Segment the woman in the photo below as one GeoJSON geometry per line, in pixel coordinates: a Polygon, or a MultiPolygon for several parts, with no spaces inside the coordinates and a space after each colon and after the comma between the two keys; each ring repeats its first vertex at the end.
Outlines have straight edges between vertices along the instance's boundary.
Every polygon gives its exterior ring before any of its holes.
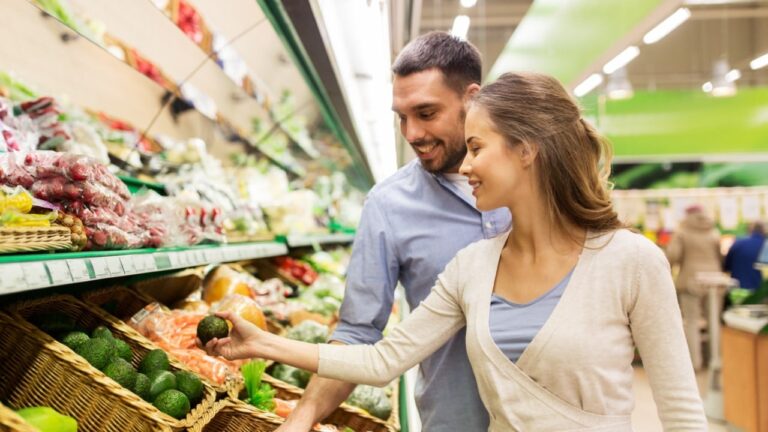
{"type": "Polygon", "coordinates": [[[384,385],[425,358],[460,328],[467,326],[467,348],[483,401],[491,416],[490,431],[631,431],[633,360],[635,346],[640,350],[665,430],[707,430],[706,422],[687,350],[668,264],[662,252],[647,239],[623,229],[610,203],[606,182],[609,171],[609,149],[590,125],[580,118],[578,106],[554,78],[536,74],[505,74],[477,94],[467,114],[465,134],[468,152],[460,171],[469,178],[480,211],[506,206],[513,214],[514,228],[507,234],[467,246],[447,266],[427,299],[383,340],[372,346],[313,345],[284,339],[261,331],[232,315],[221,315],[235,323],[230,337],[208,342],[207,351],[230,358],[263,357],[350,382],[384,385]]]}

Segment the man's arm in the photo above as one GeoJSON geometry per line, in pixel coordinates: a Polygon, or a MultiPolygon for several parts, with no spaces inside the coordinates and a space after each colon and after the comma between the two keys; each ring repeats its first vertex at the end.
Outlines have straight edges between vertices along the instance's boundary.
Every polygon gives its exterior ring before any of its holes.
{"type": "MultiPolygon", "coordinates": [[[[311,430],[312,426],[329,415],[342,403],[346,400],[357,385],[341,381],[313,376],[298,404],[286,421],[276,432],[305,432],[311,430]]],[[[342,344],[334,341],[333,344],[342,344]]]]}

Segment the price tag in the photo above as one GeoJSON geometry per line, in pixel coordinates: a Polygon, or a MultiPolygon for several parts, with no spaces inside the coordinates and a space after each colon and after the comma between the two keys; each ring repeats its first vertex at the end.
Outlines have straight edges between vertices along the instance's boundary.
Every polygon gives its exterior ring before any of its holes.
{"type": "Polygon", "coordinates": [[[201,251],[195,251],[196,260],[195,261],[196,264],[202,264],[207,262],[206,256],[204,252],[205,251],[199,250],[201,251]]]}
{"type": "Polygon", "coordinates": [[[168,255],[169,261],[172,268],[176,268],[180,266],[181,264],[180,254],[181,255],[183,254],[179,252],[169,252],[168,255]]]}
{"type": "Polygon", "coordinates": [[[153,271],[157,270],[157,266],[154,254],[150,255],[146,255],[144,259],[145,259],[145,270],[149,271],[153,271]]]}
{"type": "Polygon", "coordinates": [[[50,285],[50,281],[48,275],[45,265],[41,262],[37,262],[33,263],[28,263],[23,265],[22,267],[26,281],[29,288],[41,287],[50,285]]]}
{"type": "Polygon", "coordinates": [[[129,255],[130,256],[125,256],[119,257],[120,264],[121,264],[125,274],[130,274],[135,272],[134,257],[129,255]]]}
{"type": "Polygon", "coordinates": [[[65,261],[54,260],[46,263],[47,268],[51,278],[52,283],[58,285],[72,282],[72,277],[69,269],[65,261]]]}
{"type": "Polygon", "coordinates": [[[0,266],[0,274],[2,274],[2,278],[0,278],[0,289],[4,292],[11,292],[22,291],[26,289],[27,285],[21,265],[17,264],[10,264],[6,265],[0,266]]]}
{"type": "Polygon", "coordinates": [[[120,259],[119,257],[108,257],[106,258],[109,271],[110,275],[116,276],[124,274],[120,259]]]}
{"type": "Polygon", "coordinates": [[[109,268],[107,262],[105,258],[94,258],[90,260],[94,272],[94,276],[98,278],[102,278],[108,276],[109,276],[109,268]]]}
{"type": "Polygon", "coordinates": [[[67,264],[69,268],[72,279],[75,282],[86,281],[90,279],[87,267],[84,260],[67,260],[67,264]]]}
{"type": "Polygon", "coordinates": [[[215,260],[215,255],[213,250],[205,250],[204,253],[205,261],[209,262],[214,262],[215,260]]]}

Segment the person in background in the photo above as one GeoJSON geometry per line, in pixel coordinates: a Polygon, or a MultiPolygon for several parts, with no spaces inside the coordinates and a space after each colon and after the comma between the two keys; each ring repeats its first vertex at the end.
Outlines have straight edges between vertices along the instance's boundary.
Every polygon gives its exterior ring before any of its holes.
{"type": "MultiPolygon", "coordinates": [[[[283,338],[263,330],[232,314],[218,314],[234,323],[229,337],[207,341],[206,352],[232,359],[262,357],[316,372],[323,376],[381,386],[427,357],[465,328],[467,350],[483,402],[491,417],[488,432],[632,431],[631,414],[634,406],[632,362],[636,348],[640,352],[665,431],[705,431],[707,424],[688,352],[668,261],[661,250],[645,237],[624,228],[612,206],[608,187],[611,147],[581,116],[577,103],[554,77],[531,73],[507,73],[478,92],[467,113],[465,133],[468,152],[459,171],[470,179],[478,210],[509,208],[514,222],[512,229],[491,239],[480,240],[461,250],[440,275],[426,300],[375,345],[315,345],[283,338]]],[[[438,403],[466,390],[458,385],[449,391],[433,395],[438,403]]],[[[472,414],[465,406],[461,415],[472,414]]]]}
{"type": "Polygon", "coordinates": [[[725,258],[724,266],[724,270],[731,273],[732,277],[736,278],[739,282],[740,287],[752,290],[756,290],[762,286],[762,273],[754,267],[760,253],[766,241],[765,225],[759,221],[751,224],[749,236],[737,239],[730,248],[725,258]]]}
{"type": "MultiPolygon", "coordinates": [[[[347,276],[345,296],[340,312],[340,321],[331,339],[334,343],[353,344],[373,344],[380,340],[392,309],[395,289],[399,282],[404,287],[408,304],[413,310],[426,298],[438,274],[458,251],[474,241],[493,237],[505,231],[511,225],[508,209],[477,210],[467,178],[457,172],[466,152],[464,141],[465,102],[479,89],[482,76],[480,54],[474,46],[445,32],[433,32],[418,37],[403,49],[393,64],[393,110],[399,119],[401,132],[418,157],[369,191],[355,239],[347,276]]],[[[488,426],[488,415],[480,399],[465,348],[464,330],[460,330],[431,355],[422,360],[414,395],[424,431],[436,432],[461,432],[486,430],[488,426]]],[[[330,414],[349,396],[356,385],[315,376],[310,382],[302,398],[279,432],[310,430],[315,423],[330,414]]]]}
{"type": "Polygon", "coordinates": [[[686,215],[667,246],[666,253],[671,265],[680,267],[675,282],[678,293],[684,324],[686,338],[694,368],[699,371],[703,366],[700,326],[703,319],[706,319],[704,308],[706,293],[699,285],[696,280],[697,272],[717,272],[722,271],[722,256],[720,250],[720,234],[711,218],[706,215],[702,206],[696,204],[689,206],[686,210],[686,215]]]}

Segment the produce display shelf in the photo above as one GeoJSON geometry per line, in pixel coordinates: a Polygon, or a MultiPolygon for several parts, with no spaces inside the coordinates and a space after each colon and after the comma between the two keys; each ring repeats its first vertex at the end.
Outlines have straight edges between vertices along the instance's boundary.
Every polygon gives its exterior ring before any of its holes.
{"type": "Polygon", "coordinates": [[[317,245],[334,244],[351,244],[354,240],[354,234],[344,233],[332,233],[330,234],[295,235],[282,236],[278,236],[278,241],[282,241],[290,248],[301,247],[305,247],[317,245]]]}
{"type": "Polygon", "coordinates": [[[0,256],[0,295],[71,284],[185,268],[216,263],[254,259],[285,255],[287,251],[286,245],[278,242],[255,242],[232,245],[204,245],[191,247],[67,253],[15,255],[0,256]]]}

